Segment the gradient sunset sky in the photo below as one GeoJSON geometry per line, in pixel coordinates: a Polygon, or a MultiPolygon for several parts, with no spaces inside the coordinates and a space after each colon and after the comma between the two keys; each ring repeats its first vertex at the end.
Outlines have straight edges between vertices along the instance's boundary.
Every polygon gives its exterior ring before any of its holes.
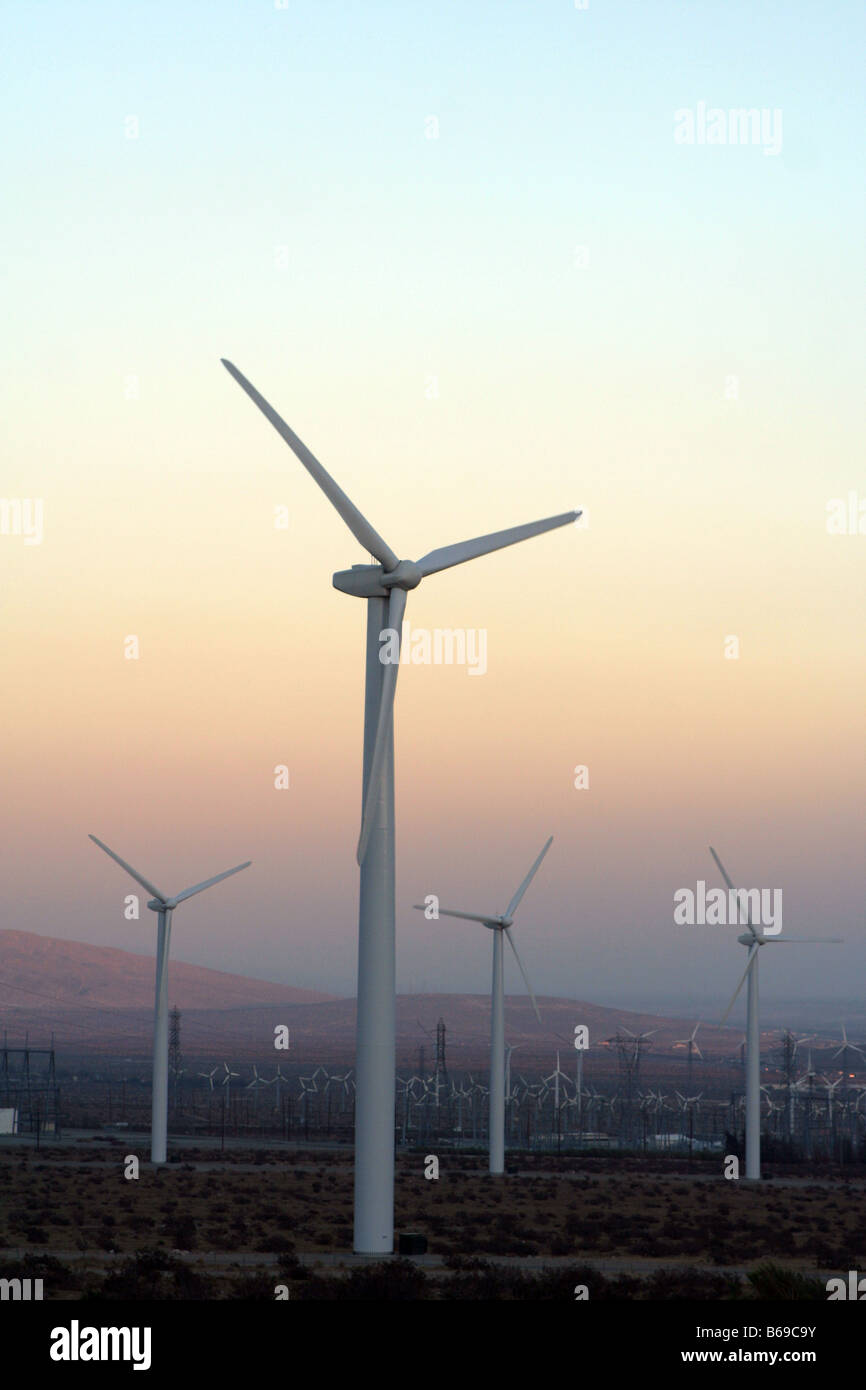
{"type": "Polygon", "coordinates": [[[762,952],[762,997],[857,996],[866,977],[864,878],[866,534],[828,534],[828,502],[866,495],[863,446],[863,8],[853,3],[486,3],[12,3],[4,16],[2,497],[43,499],[43,541],[3,534],[3,926],[152,953],[154,920],[124,921],[125,877],[86,838],[93,831],[171,893],[249,857],[250,871],[177,912],[173,958],[349,995],[355,988],[365,605],[331,588],[331,572],[368,559],[285,445],[219,364],[230,357],[282,414],[401,557],[580,506],[589,521],[430,578],[407,602],[411,627],[485,629],[488,670],[404,665],[396,698],[398,988],[488,991],[490,935],[468,923],[427,921],[410,906],[430,892],[460,909],[501,911],[549,833],[556,840],[518,915],[516,936],[537,992],[645,1007],[682,995],[683,1010],[726,1001],[746,961],[729,928],[673,925],[673,892],[701,878],[718,885],[710,842],[742,885],[784,890],[784,935],[844,935],[845,945],[762,952]],[[782,149],[675,142],[676,112],[697,107],[781,111],[782,149]],[[289,766],[290,789],[274,790],[275,765],[289,766]],[[575,766],[589,767],[589,789],[574,788],[575,766]],[[140,639],[140,659],[124,659],[127,636],[140,639]]]}

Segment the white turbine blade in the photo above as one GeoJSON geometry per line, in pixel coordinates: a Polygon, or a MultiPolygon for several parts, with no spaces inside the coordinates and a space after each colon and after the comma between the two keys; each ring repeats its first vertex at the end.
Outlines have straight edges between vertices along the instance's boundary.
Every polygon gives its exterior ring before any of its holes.
{"type": "Polygon", "coordinates": [[[806,938],[784,937],[765,937],[764,939],[766,944],[808,943],[817,944],[832,943],[839,944],[843,943],[845,939],[841,938],[806,938]]]}
{"type": "Polygon", "coordinates": [[[163,902],[167,902],[167,897],[142,875],[94,835],[90,834],[89,838],[116,862],[136,881],[157,899],[163,902]]]}
{"type": "Polygon", "coordinates": [[[519,905],[549,848],[553,840],[551,835],[512,899],[503,915],[506,919],[510,918],[519,905]]]}
{"type": "Polygon", "coordinates": [[[173,900],[174,903],[179,903],[197,894],[250,866],[252,861],[247,861],[219,874],[193,887],[189,888],[176,896],[173,900]]]}
{"type": "Polygon", "coordinates": [[[509,929],[505,927],[504,934],[510,945],[513,952],[528,992],[534,1011],[539,1022],[541,1022],[541,1016],[529,979],[516,948],[509,929]]]}
{"type": "MultiPolygon", "coordinates": [[[[739,890],[736,889],[716,852],[712,846],[710,846],[710,851],[717,865],[728,888],[736,894],[738,922],[742,926],[741,910],[742,906],[739,895],[739,890]]],[[[755,930],[751,920],[751,906],[749,906],[746,924],[757,941],[759,935],[755,930]]]]}
{"type": "MultiPolygon", "coordinates": [[[[487,924],[497,919],[491,917],[454,910],[442,908],[437,909],[438,916],[445,916],[463,919],[487,924]]],[[[416,905],[412,906],[417,910],[427,911],[426,905],[416,905]]]]}
{"type": "Polygon", "coordinates": [[[730,878],[719,857],[713,847],[709,846],[710,852],[714,859],[727,886],[731,890],[736,891],[730,878]]]}
{"type": "Polygon", "coordinates": [[[370,837],[379,808],[377,791],[384,764],[390,722],[392,718],[402,643],[402,624],[406,603],[406,590],[394,586],[390,592],[388,607],[388,627],[396,631],[397,637],[397,661],[385,663],[373,750],[364,793],[361,830],[357,850],[357,861],[360,865],[365,857],[370,837]]]}
{"type": "Polygon", "coordinates": [[[759,947],[756,941],[749,949],[749,955],[746,967],[729,1004],[725,1012],[720,1021],[720,1026],[724,1024],[733,1007],[745,981],[756,960],[759,947]]]}
{"type": "Polygon", "coordinates": [[[363,548],[374,555],[389,572],[400,563],[396,555],[299,438],[237,368],[229,360],[221,359],[224,366],[274,427],[317,483],[363,548]]]}
{"type": "Polygon", "coordinates": [[[580,512],[572,511],[566,513],[436,549],[421,558],[417,563],[423,577],[443,570],[573,522],[579,517],[580,512]]]}

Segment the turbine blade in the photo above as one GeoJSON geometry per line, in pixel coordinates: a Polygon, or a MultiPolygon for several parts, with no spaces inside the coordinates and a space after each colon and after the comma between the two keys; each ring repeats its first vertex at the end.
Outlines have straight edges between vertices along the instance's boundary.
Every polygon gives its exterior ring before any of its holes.
{"type": "Polygon", "coordinates": [[[505,927],[504,934],[510,945],[521,973],[534,1010],[538,1021],[541,1022],[541,1015],[527,974],[516,948],[509,929],[505,927]]]}
{"type": "Polygon", "coordinates": [[[357,863],[363,863],[378,810],[379,802],[376,794],[383,769],[389,731],[391,726],[402,642],[402,624],[406,603],[406,590],[394,586],[390,592],[388,608],[388,626],[397,632],[397,661],[385,663],[373,749],[363,798],[361,830],[357,850],[357,863]]]}
{"type": "Polygon", "coordinates": [[[317,483],[363,548],[374,555],[387,570],[395,569],[399,561],[396,555],[299,438],[237,368],[229,360],[221,359],[223,365],[253,401],[293,451],[300,461],[317,483]]]}
{"type": "Polygon", "coordinates": [[[720,1021],[720,1026],[724,1024],[734,1005],[742,987],[755,963],[759,947],[757,942],[749,948],[749,955],[746,967],[729,1004],[725,1012],[720,1021]]]}
{"type": "Polygon", "coordinates": [[[512,899],[503,915],[506,919],[510,918],[519,905],[537,871],[553,840],[551,835],[512,899]]]}
{"type": "Polygon", "coordinates": [[[709,846],[710,852],[714,859],[726,884],[729,889],[736,891],[730,878],[719,857],[713,847],[709,846]]]}
{"type": "MultiPolygon", "coordinates": [[[[741,906],[742,907],[739,895],[739,890],[736,889],[716,852],[712,846],[710,846],[710,851],[717,865],[728,888],[736,894],[738,922],[742,926],[741,906]]],[[[751,906],[750,904],[746,923],[756,940],[758,939],[758,934],[755,930],[751,918],[751,906]]]]}
{"type": "Polygon", "coordinates": [[[167,902],[167,897],[148,880],[94,835],[90,834],[89,838],[122,867],[126,872],[155,898],[163,902],[167,902]]]}
{"type": "Polygon", "coordinates": [[[573,522],[579,517],[580,512],[572,511],[552,517],[518,526],[440,548],[430,552],[418,561],[418,567],[424,577],[573,522]]]}
{"type": "Polygon", "coordinates": [[[213,877],[176,895],[172,902],[179,903],[205,890],[219,882],[233,875],[250,866],[252,861],[245,862],[213,877]]]}
{"type": "Polygon", "coordinates": [[[830,943],[841,944],[846,940],[842,938],[805,938],[783,937],[765,937],[764,939],[766,944],[784,944],[792,942],[796,944],[805,943],[818,944],[830,943]]]}
{"type": "MultiPolygon", "coordinates": [[[[484,916],[455,910],[445,909],[440,907],[438,910],[438,916],[445,916],[463,919],[482,923],[486,924],[496,920],[488,916],[484,916]]],[[[426,905],[417,905],[412,905],[418,910],[427,911],[426,905]]]]}

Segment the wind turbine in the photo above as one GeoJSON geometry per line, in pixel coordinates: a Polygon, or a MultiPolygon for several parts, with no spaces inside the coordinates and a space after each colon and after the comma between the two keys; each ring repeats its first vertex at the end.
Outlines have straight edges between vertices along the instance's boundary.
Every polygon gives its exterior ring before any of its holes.
{"type": "Polygon", "coordinates": [[[232,1078],[239,1079],[239,1074],[231,1070],[226,1062],[223,1062],[224,1075],[220,1084],[224,1087],[229,1088],[224,1093],[224,1105],[230,1103],[230,1086],[232,1078]]]}
{"type": "Polygon", "coordinates": [[[832,1125],[833,1115],[833,1106],[834,1094],[836,1087],[840,1085],[845,1078],[844,1076],[840,1076],[836,1080],[832,1082],[826,1077],[822,1078],[827,1091],[828,1109],[828,1119],[832,1125]]]}
{"type": "Polygon", "coordinates": [[[158,926],[155,990],[152,1107],[151,1162],[165,1164],[167,1153],[168,1065],[168,1017],[167,994],[168,964],[172,915],[178,904],[248,867],[252,861],[247,861],[173,896],[165,895],[92,833],[89,838],[153,896],[146,906],[157,914],[158,926]]]}
{"type": "Polygon", "coordinates": [[[274,1076],[265,1083],[268,1085],[277,1085],[276,1098],[274,1108],[277,1112],[281,1110],[281,1086],[283,1082],[289,1080],[282,1074],[280,1065],[278,1062],[274,1076]]]}
{"type": "Polygon", "coordinates": [[[836,1052],[831,1055],[833,1061],[842,1056],[842,1070],[847,1073],[848,1069],[848,1053],[851,1052],[857,1053],[862,1062],[864,1058],[864,1052],[860,1047],[850,1042],[847,1038],[846,1026],[843,1021],[842,1026],[842,1036],[841,1045],[836,1052]]]}
{"type": "MultiPolygon", "coordinates": [[[[438,915],[478,922],[493,931],[493,953],[489,1125],[489,1173],[500,1175],[504,1173],[505,1059],[504,1013],[504,987],[502,937],[506,937],[514,954],[537,1018],[541,1021],[540,1013],[528,978],[510,932],[514,915],[553,840],[551,835],[502,915],[481,915],[438,907],[438,915]]],[[[426,911],[425,905],[415,904],[417,910],[426,911]]]]}
{"type": "Polygon", "coordinates": [[[581,513],[573,511],[433,550],[417,561],[401,561],[292,430],[232,363],[222,358],[225,367],[284,440],[327,497],[363,549],[379,563],[359,565],[333,575],[333,585],[342,592],[367,600],[366,670],[361,830],[357,850],[360,873],[356,1080],[354,1251],[382,1255],[393,1251],[394,1202],[395,975],[395,877],[393,713],[406,594],[428,576],[575,521],[581,513]],[[396,660],[389,661],[381,643],[386,635],[396,647],[396,660]]]}
{"type": "Polygon", "coordinates": [[[554,1115],[557,1138],[557,1145],[558,1153],[561,1149],[561,1115],[560,1092],[560,1079],[567,1084],[563,1089],[567,1101],[567,1086],[569,1079],[565,1073],[561,1071],[560,1062],[560,1053],[557,1049],[556,1056],[556,1068],[548,1077],[544,1078],[545,1083],[554,1082],[554,1115]]]}
{"type": "Polygon", "coordinates": [[[688,1082],[690,1088],[691,1086],[692,1076],[693,1056],[696,1055],[703,1060],[702,1054],[699,1047],[696,1042],[696,1035],[701,1023],[697,1022],[694,1028],[688,1039],[679,1040],[675,1040],[674,1046],[680,1046],[687,1045],[688,1049],[688,1082]]]}
{"type": "MultiPolygon", "coordinates": [[[[830,943],[839,942],[839,938],[790,938],[768,937],[756,929],[752,922],[751,899],[746,919],[748,930],[737,938],[738,942],[746,946],[749,952],[746,967],[721,1021],[724,1025],[744,984],[748,981],[747,1002],[745,1130],[746,1136],[746,1179],[760,1181],[760,1040],[758,994],[758,957],[760,948],[768,944],[784,944],[789,941],[830,943]]],[[[736,894],[738,919],[741,912],[740,896],[714,849],[710,845],[710,851],[729,890],[736,894]]]]}

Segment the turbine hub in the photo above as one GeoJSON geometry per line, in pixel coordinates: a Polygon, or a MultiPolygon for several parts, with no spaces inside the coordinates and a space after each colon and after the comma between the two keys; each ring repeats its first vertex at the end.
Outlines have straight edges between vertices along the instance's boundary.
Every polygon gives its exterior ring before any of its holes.
{"type": "Polygon", "coordinates": [[[408,590],[416,588],[420,583],[423,577],[420,568],[415,562],[408,560],[401,560],[394,569],[383,574],[381,583],[387,587],[398,587],[408,590]]]}
{"type": "Polygon", "coordinates": [[[739,943],[747,946],[751,946],[756,943],[759,944],[764,944],[763,939],[759,936],[754,935],[750,932],[739,935],[737,939],[739,943]]]}

